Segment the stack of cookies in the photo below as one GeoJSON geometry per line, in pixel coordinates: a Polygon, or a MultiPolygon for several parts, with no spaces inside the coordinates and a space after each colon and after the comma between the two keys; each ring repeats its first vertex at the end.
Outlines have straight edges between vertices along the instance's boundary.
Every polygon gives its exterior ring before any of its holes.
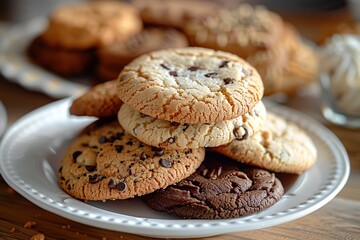
{"type": "Polygon", "coordinates": [[[179,48],[152,52],[138,57],[122,70],[117,80],[106,82],[91,89],[82,96],[75,99],[70,107],[70,114],[78,116],[96,116],[98,120],[83,130],[70,145],[62,160],[59,172],[59,184],[64,191],[78,199],[103,201],[141,197],[147,205],[157,211],[163,211],[184,218],[218,219],[238,217],[258,212],[271,206],[280,200],[284,193],[284,188],[274,172],[294,173],[300,174],[311,166],[316,160],[316,150],[310,138],[298,127],[266,111],[265,107],[261,100],[263,95],[263,85],[257,70],[238,56],[225,52],[202,48],[179,48]]]}
{"type": "Polygon", "coordinates": [[[132,6],[124,3],[113,1],[95,1],[86,3],[66,5],[58,7],[50,16],[47,28],[37,37],[30,43],[28,50],[29,56],[38,64],[60,75],[69,76],[82,74],[92,68],[96,62],[96,49],[113,43],[119,41],[123,41],[137,33],[142,29],[142,22],[136,9],[132,6]]]}
{"type": "Polygon", "coordinates": [[[265,91],[265,95],[269,95],[277,92],[282,92],[290,94],[315,80],[317,71],[318,59],[316,52],[302,41],[296,29],[288,23],[284,22],[279,15],[266,9],[261,6],[252,6],[243,4],[236,7],[230,8],[222,8],[214,13],[202,18],[196,18],[189,20],[184,29],[193,46],[205,47],[230,52],[235,54],[245,59],[258,70],[264,82],[265,91]]]}

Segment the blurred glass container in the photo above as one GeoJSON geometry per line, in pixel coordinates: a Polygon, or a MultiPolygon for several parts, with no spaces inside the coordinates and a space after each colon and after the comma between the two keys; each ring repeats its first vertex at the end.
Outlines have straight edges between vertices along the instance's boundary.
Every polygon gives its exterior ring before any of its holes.
{"type": "Polygon", "coordinates": [[[350,35],[335,35],[330,39],[321,50],[320,57],[320,61],[319,76],[323,102],[322,113],[327,120],[335,124],[353,128],[360,128],[360,36],[350,35]]]}

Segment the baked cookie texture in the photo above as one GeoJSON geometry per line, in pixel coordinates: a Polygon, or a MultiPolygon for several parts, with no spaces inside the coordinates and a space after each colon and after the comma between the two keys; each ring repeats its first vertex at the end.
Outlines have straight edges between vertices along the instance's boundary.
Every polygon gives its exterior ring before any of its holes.
{"type": "Polygon", "coordinates": [[[204,219],[221,219],[238,217],[256,213],[273,205],[280,200],[284,193],[283,187],[280,181],[276,178],[274,174],[262,169],[256,168],[249,168],[226,159],[217,155],[214,159],[206,159],[197,170],[189,177],[176,184],[147,195],[142,198],[147,205],[155,210],[169,213],[183,218],[204,219]]]}
{"type": "Polygon", "coordinates": [[[94,1],[90,2],[64,5],[57,8],[53,11],[49,18],[49,23],[47,28],[43,33],[45,41],[49,44],[55,46],[60,46],[69,49],[85,49],[94,48],[110,44],[116,41],[121,41],[128,38],[138,32],[142,29],[142,22],[138,12],[134,7],[128,4],[116,1],[94,1]]]}
{"type": "Polygon", "coordinates": [[[293,26],[283,21],[279,15],[261,6],[251,6],[246,4],[242,4],[234,8],[224,8],[220,9],[213,14],[201,19],[192,19],[186,24],[185,31],[189,38],[193,46],[207,47],[232,53],[242,57],[257,69],[264,83],[264,95],[269,95],[280,92],[290,95],[306,85],[312,83],[316,79],[318,60],[316,51],[302,40],[299,34],[293,26]]]}
{"type": "Polygon", "coordinates": [[[99,77],[104,80],[111,80],[117,78],[123,67],[137,57],[143,54],[153,51],[162,49],[188,47],[188,41],[185,35],[181,32],[172,28],[144,28],[142,31],[125,41],[119,41],[113,44],[100,48],[97,52],[99,63],[97,68],[99,77]]]}
{"type": "Polygon", "coordinates": [[[84,200],[106,200],[125,199],[150,193],[160,188],[165,188],[169,185],[176,183],[192,174],[199,166],[204,159],[205,152],[204,148],[194,149],[174,150],[170,151],[159,148],[154,148],[144,144],[125,132],[118,123],[117,120],[109,121],[99,120],[86,128],[79,134],[69,146],[61,162],[58,175],[59,183],[62,189],[73,197],[84,200]]]}
{"type": "Polygon", "coordinates": [[[164,120],[152,118],[137,111],[126,104],[123,104],[118,114],[118,118],[119,122],[126,132],[132,135],[141,141],[151,146],[160,147],[167,149],[181,149],[219,146],[230,142],[236,139],[240,141],[246,139],[255,133],[261,130],[266,117],[266,110],[264,104],[260,101],[256,106],[247,113],[239,117],[233,119],[206,124],[187,124],[172,122],[164,120]]]}
{"type": "Polygon", "coordinates": [[[73,76],[83,74],[87,72],[94,65],[96,61],[95,53],[94,49],[84,50],[66,49],[50,45],[44,40],[42,35],[39,35],[31,41],[27,49],[27,53],[30,59],[39,65],[53,72],[62,76],[73,76]]]}
{"type": "Polygon", "coordinates": [[[233,54],[201,48],[181,48],[177,49],[161,50],[143,55],[133,61],[124,68],[118,77],[118,93],[121,100],[142,113],[158,119],[189,124],[217,122],[235,118],[248,112],[259,102],[263,95],[263,85],[260,77],[256,70],[244,60],[233,54]]]}
{"type": "Polygon", "coordinates": [[[74,99],[69,109],[70,114],[78,116],[92,116],[100,118],[106,118],[116,116],[122,104],[122,102],[119,98],[116,90],[117,80],[112,80],[97,85],[88,90],[82,95],[74,99]]]}
{"type": "Polygon", "coordinates": [[[296,125],[277,116],[270,112],[267,112],[267,119],[262,130],[246,140],[242,141],[233,141],[228,144],[211,149],[240,162],[262,168],[270,171],[287,173],[300,174],[311,167],[316,162],[317,156],[317,151],[315,146],[310,137],[301,129],[296,125]]]}
{"type": "Polygon", "coordinates": [[[184,29],[191,41],[193,45],[203,47],[215,49],[233,53],[242,57],[246,58],[250,56],[255,52],[259,50],[265,50],[271,48],[281,37],[283,29],[283,23],[280,16],[268,10],[261,6],[252,6],[245,4],[238,7],[228,8],[221,8],[213,14],[202,18],[197,18],[191,19],[184,29]]]}

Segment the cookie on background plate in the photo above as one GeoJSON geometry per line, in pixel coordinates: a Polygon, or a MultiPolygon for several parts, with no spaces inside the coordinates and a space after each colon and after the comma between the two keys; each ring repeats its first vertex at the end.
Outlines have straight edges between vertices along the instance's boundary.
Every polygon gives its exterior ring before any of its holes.
{"type": "Polygon", "coordinates": [[[144,28],[142,31],[125,41],[121,41],[98,49],[97,53],[99,64],[97,67],[97,73],[102,80],[111,80],[117,78],[123,67],[137,57],[143,54],[153,51],[162,49],[186,47],[188,46],[188,41],[185,35],[181,32],[171,28],[144,28]]]}
{"type": "Polygon", "coordinates": [[[30,59],[42,67],[62,76],[74,76],[90,72],[96,61],[95,51],[92,49],[82,50],[70,49],[66,49],[50,45],[44,40],[42,35],[39,35],[31,41],[27,49],[27,53],[30,59]]]}
{"type": "Polygon", "coordinates": [[[269,49],[281,39],[283,30],[283,21],[279,15],[266,9],[264,6],[252,6],[248,4],[242,4],[236,7],[220,8],[215,12],[202,18],[195,18],[188,21],[184,29],[192,45],[220,50],[232,53],[245,58],[250,56],[259,50],[263,51],[269,49]]]}
{"type": "Polygon", "coordinates": [[[136,9],[131,5],[117,1],[109,1],[93,1],[89,2],[68,4],[57,7],[49,17],[49,23],[43,34],[44,40],[50,45],[70,49],[89,49],[107,45],[118,41],[122,41],[130,37],[138,32],[142,29],[142,22],[136,9]]]}
{"type": "Polygon", "coordinates": [[[84,200],[104,200],[126,199],[150,193],[156,190],[178,182],[192,174],[199,166],[204,159],[205,151],[203,148],[196,149],[178,150],[167,151],[160,148],[154,148],[144,144],[125,132],[116,120],[110,121],[99,120],[83,130],[74,140],[69,146],[61,162],[58,174],[59,183],[62,189],[70,195],[76,198],[84,200]]]}
{"type": "Polygon", "coordinates": [[[182,124],[159,119],[155,119],[149,116],[145,115],[125,104],[122,105],[118,114],[118,120],[122,127],[129,133],[141,141],[149,145],[157,147],[162,147],[166,149],[180,149],[206,147],[213,147],[229,143],[233,140],[242,140],[246,139],[262,129],[266,116],[266,110],[264,104],[260,101],[256,106],[247,113],[239,117],[233,119],[206,124],[182,124]]]}
{"type": "Polygon", "coordinates": [[[259,168],[252,168],[238,163],[223,156],[211,152],[212,155],[207,154],[206,159],[197,170],[197,171],[187,178],[174,185],[169,186],[165,189],[158,190],[151,194],[146,195],[142,197],[143,201],[151,208],[157,211],[166,212],[187,219],[223,219],[240,217],[259,212],[273,205],[280,200],[284,193],[284,189],[280,181],[276,178],[274,174],[259,168]]]}
{"type": "Polygon", "coordinates": [[[201,18],[210,14],[211,14],[221,6],[211,1],[203,0],[150,0],[131,0],[132,4],[139,10],[141,17],[145,25],[154,26],[160,26],[173,27],[181,29],[183,28],[185,23],[188,19],[197,18],[201,18]]]}
{"type": "Polygon", "coordinates": [[[158,119],[176,122],[193,124],[198,123],[211,123],[235,118],[247,113],[260,101],[263,95],[263,83],[256,69],[237,56],[229,53],[209,49],[188,47],[175,49],[161,50],[140,56],[125,67],[119,75],[118,88],[118,94],[121,100],[142,113],[158,119]]]}
{"type": "Polygon", "coordinates": [[[251,165],[263,168],[271,171],[278,172],[300,174],[311,167],[316,162],[317,156],[317,151],[315,146],[310,137],[301,129],[297,125],[277,116],[268,111],[266,120],[262,131],[261,131],[244,141],[233,141],[228,144],[211,149],[240,162],[251,165]]]}
{"type": "Polygon", "coordinates": [[[114,80],[99,84],[93,87],[88,90],[82,95],[74,99],[69,109],[70,114],[78,116],[92,116],[100,118],[104,118],[116,116],[119,110],[122,103],[117,94],[116,85],[117,80],[114,80]]]}

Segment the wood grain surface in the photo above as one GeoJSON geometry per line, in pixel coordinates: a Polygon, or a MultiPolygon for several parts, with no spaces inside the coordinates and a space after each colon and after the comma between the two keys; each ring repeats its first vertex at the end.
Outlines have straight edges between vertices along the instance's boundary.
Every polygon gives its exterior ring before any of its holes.
{"type": "MultiPolygon", "coordinates": [[[[349,180],[342,191],[329,203],[320,209],[308,215],[297,220],[276,226],[254,231],[231,233],[202,239],[224,239],[228,240],[239,239],[317,239],[321,240],[330,239],[360,239],[360,130],[348,129],[332,125],[325,120],[320,113],[321,103],[318,92],[311,90],[306,90],[302,93],[285,101],[284,105],[305,113],[328,127],[340,140],[344,145],[349,155],[351,164],[351,172],[349,180]]],[[[31,203],[9,187],[0,176],[0,239],[28,239],[38,234],[44,234],[45,239],[100,239],[104,240],[115,239],[151,239],[144,237],[125,233],[106,230],[81,224],[64,218],[44,210],[31,203]]],[[[26,113],[55,100],[40,93],[27,90],[0,77],[0,99],[7,108],[9,126],[26,113]]],[[[349,14],[345,11],[331,12],[327,16],[323,14],[316,15],[284,14],[285,18],[296,25],[309,39],[316,40],[321,28],[335,22],[344,21],[349,21],[349,14]]]]}

